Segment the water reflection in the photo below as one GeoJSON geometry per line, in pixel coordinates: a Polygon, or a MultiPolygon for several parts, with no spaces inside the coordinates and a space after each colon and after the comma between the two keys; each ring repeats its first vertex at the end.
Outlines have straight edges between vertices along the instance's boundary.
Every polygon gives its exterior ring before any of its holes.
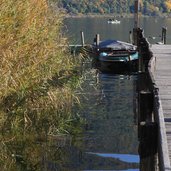
{"type": "Polygon", "coordinates": [[[138,149],[137,130],[137,126],[133,123],[135,123],[135,119],[133,109],[133,101],[135,86],[137,75],[114,75],[97,73],[97,76],[95,77],[95,70],[89,70],[85,75],[86,80],[82,86],[84,94],[82,98],[83,110],[79,112],[81,112],[83,117],[85,117],[87,122],[82,141],[83,148],[82,151],[82,160],[84,164],[80,166],[80,169],[89,170],[111,170],[113,169],[118,170],[131,169],[135,169],[139,168],[139,163],[137,158],[137,162],[126,162],[119,159],[124,158],[123,154],[128,154],[131,160],[135,159],[136,155],[138,159],[138,149]],[[112,155],[107,157],[110,153],[112,155]],[[115,156],[116,153],[119,156],[115,156]]]}
{"type": "MultiPolygon", "coordinates": [[[[65,20],[65,22],[67,26],[68,32],[67,34],[71,37],[71,41],[75,43],[75,44],[80,43],[80,31],[83,31],[85,34],[85,42],[90,44],[91,43],[92,43],[94,37],[97,33],[101,35],[101,39],[112,39],[121,40],[127,42],[129,41],[129,31],[132,31],[134,26],[134,18],[119,18],[120,22],[122,23],[118,25],[112,24],[107,24],[108,18],[104,17],[91,18],[89,17],[81,18],[69,18],[65,20]]],[[[146,39],[147,38],[150,43],[154,44],[160,41],[161,41],[162,27],[167,27],[167,43],[170,44],[171,42],[171,20],[170,18],[150,17],[141,17],[140,20],[140,26],[144,31],[146,39]]]]}
{"type": "Polygon", "coordinates": [[[2,154],[1,155],[0,166],[3,166],[3,171],[71,171],[94,170],[128,170],[138,170],[139,166],[138,153],[137,126],[135,124],[135,118],[133,110],[133,100],[137,75],[113,75],[96,73],[96,70],[94,70],[89,67],[83,74],[84,80],[78,93],[80,97],[80,106],[72,110],[80,117],[84,119],[86,123],[75,120],[69,125],[72,135],[59,134],[55,134],[55,128],[47,128],[46,121],[42,120],[39,124],[34,124],[31,128],[27,129],[18,127],[15,131],[9,128],[4,128],[3,135],[7,141],[1,147],[2,154]]]}
{"type": "Polygon", "coordinates": [[[112,154],[108,153],[107,154],[105,153],[100,153],[86,152],[89,154],[96,155],[101,157],[110,158],[119,159],[121,161],[129,163],[139,163],[140,161],[139,156],[138,155],[124,154],[114,154],[110,153],[112,154]]]}

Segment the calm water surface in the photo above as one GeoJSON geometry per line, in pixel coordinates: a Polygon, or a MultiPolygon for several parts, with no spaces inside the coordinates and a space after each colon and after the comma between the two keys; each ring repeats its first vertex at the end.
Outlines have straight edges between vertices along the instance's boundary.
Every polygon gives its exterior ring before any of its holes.
{"type": "Polygon", "coordinates": [[[96,70],[91,68],[91,61],[85,61],[86,69],[83,75],[84,81],[81,86],[81,92],[78,90],[78,96],[80,96],[80,107],[74,111],[87,121],[82,131],[75,134],[75,136],[66,138],[61,144],[54,139],[48,145],[48,151],[43,154],[42,162],[43,166],[42,170],[45,171],[117,171],[139,171],[139,164],[138,145],[137,134],[136,115],[134,112],[134,101],[137,77],[137,75],[114,75],[97,73],[96,70]]]}
{"type": "Polygon", "coordinates": [[[85,95],[82,100],[85,105],[86,110],[82,112],[82,116],[86,118],[87,122],[87,127],[84,133],[82,141],[83,143],[82,156],[81,163],[79,163],[79,170],[134,170],[138,170],[139,166],[138,145],[137,135],[136,116],[134,112],[134,98],[136,85],[137,75],[122,75],[96,74],[94,70],[91,70],[87,70],[87,73],[85,74],[86,80],[83,86],[83,88],[85,95]]]}
{"type": "MultiPolygon", "coordinates": [[[[121,22],[121,24],[107,24],[107,22],[108,18],[92,18],[87,17],[83,18],[78,18],[66,19],[65,22],[67,26],[66,29],[68,33],[66,34],[69,36],[72,43],[80,43],[80,31],[83,31],[85,35],[85,42],[88,43],[92,43],[94,38],[97,33],[100,34],[101,39],[116,39],[124,41],[129,41],[129,31],[132,31],[134,26],[134,22],[133,18],[118,18],[121,22]]],[[[167,27],[167,43],[171,44],[171,18],[155,18],[150,17],[146,18],[140,18],[140,27],[144,29],[144,33],[146,37],[150,43],[155,43],[161,41],[161,33],[162,27],[167,27]]]]}

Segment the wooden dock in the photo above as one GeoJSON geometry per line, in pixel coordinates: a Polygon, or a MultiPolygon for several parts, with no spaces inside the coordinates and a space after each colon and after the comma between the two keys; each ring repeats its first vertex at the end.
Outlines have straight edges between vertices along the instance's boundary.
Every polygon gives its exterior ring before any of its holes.
{"type": "Polygon", "coordinates": [[[154,105],[156,113],[157,113],[157,120],[159,128],[158,131],[158,139],[159,167],[161,171],[171,171],[171,164],[170,166],[171,160],[171,45],[159,45],[155,44],[157,45],[151,45],[151,49],[153,56],[151,61],[149,65],[149,70],[151,75],[154,82],[155,91],[157,91],[157,94],[153,94],[157,100],[154,105]]]}

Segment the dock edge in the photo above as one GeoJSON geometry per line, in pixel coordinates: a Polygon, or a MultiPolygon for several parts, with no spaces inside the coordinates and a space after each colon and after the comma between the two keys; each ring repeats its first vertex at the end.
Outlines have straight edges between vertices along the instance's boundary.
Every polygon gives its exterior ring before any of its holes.
{"type": "Polygon", "coordinates": [[[156,57],[152,55],[152,56],[149,62],[148,66],[148,70],[150,77],[153,88],[154,98],[154,114],[156,118],[156,121],[158,125],[158,161],[159,166],[158,166],[160,171],[171,171],[171,167],[170,163],[169,154],[168,146],[166,133],[166,129],[164,119],[163,110],[161,100],[159,93],[159,89],[156,84],[155,82],[154,75],[156,61],[156,57]]]}

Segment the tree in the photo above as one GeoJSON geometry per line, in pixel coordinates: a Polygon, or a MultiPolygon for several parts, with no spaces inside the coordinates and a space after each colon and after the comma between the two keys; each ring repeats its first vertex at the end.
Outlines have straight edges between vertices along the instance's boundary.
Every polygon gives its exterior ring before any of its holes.
{"type": "MultiPolygon", "coordinates": [[[[62,8],[65,8],[68,13],[84,13],[82,14],[93,13],[101,14],[108,13],[116,13],[120,14],[125,13],[133,13],[134,11],[134,4],[135,0],[98,0],[100,1],[94,0],[60,0],[62,8]]],[[[148,15],[156,15],[161,12],[170,12],[171,8],[171,0],[139,0],[140,5],[140,9],[143,14],[148,15]]],[[[59,0],[55,0],[57,1],[59,1],[59,0]]]]}
{"type": "Polygon", "coordinates": [[[166,0],[165,3],[166,8],[167,12],[170,12],[171,10],[171,0],[166,0]]]}

